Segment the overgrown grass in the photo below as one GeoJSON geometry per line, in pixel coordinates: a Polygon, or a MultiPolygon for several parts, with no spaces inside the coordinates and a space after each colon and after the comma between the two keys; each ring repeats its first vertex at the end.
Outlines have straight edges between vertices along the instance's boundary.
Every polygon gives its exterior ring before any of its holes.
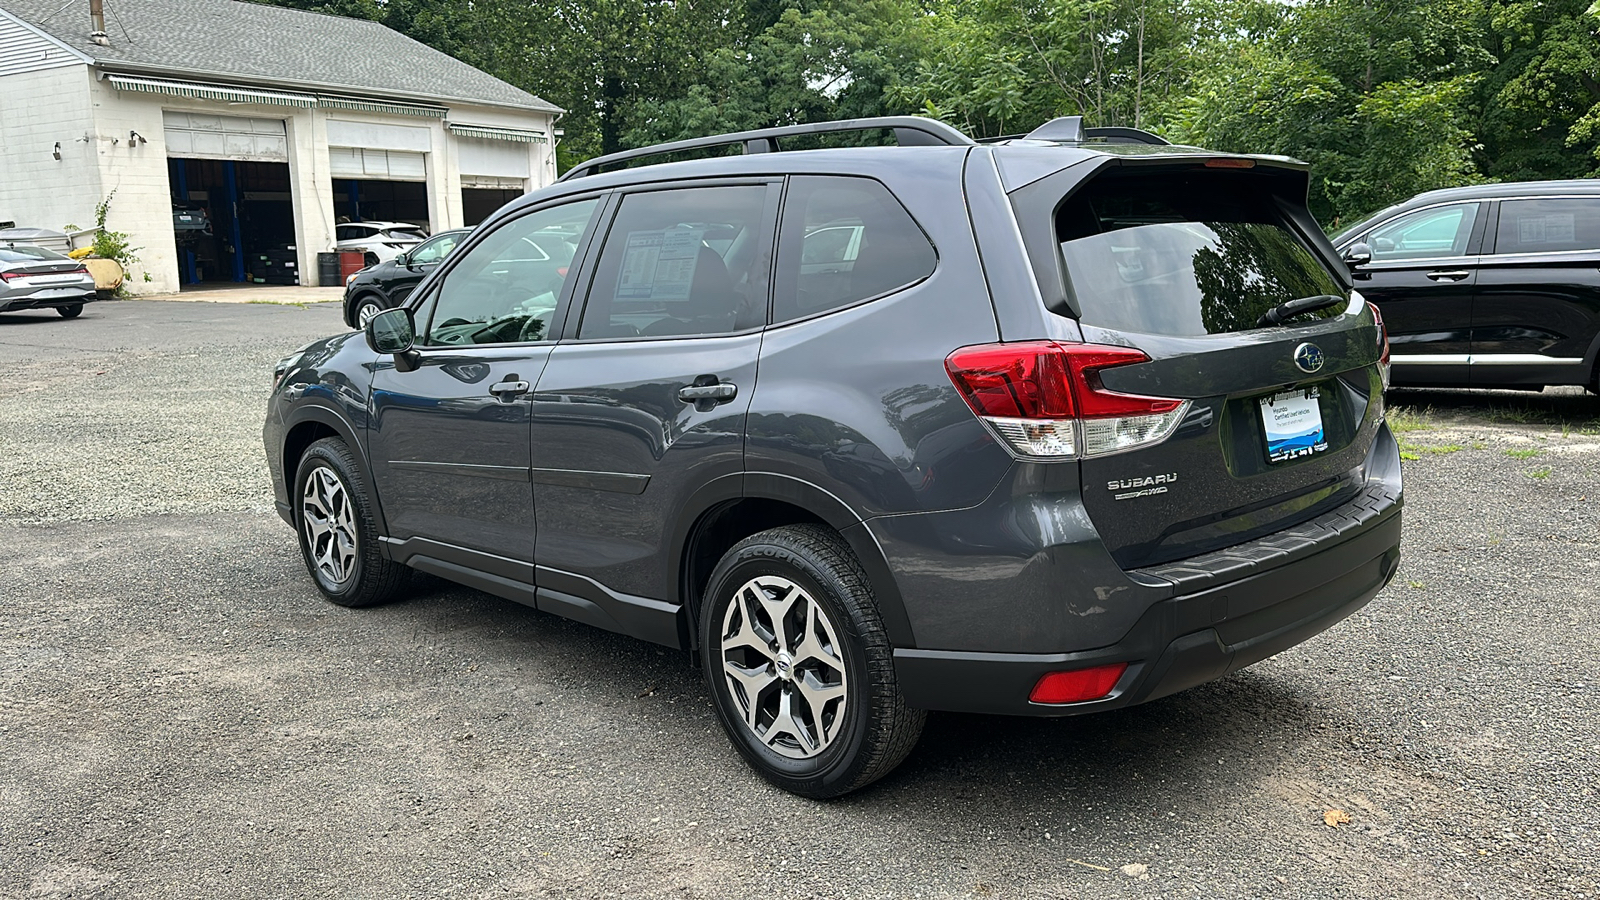
{"type": "Polygon", "coordinates": [[[1505,451],[1506,456],[1516,459],[1529,459],[1539,455],[1542,451],[1538,448],[1526,448],[1524,449],[1509,449],[1505,451]]]}
{"type": "Polygon", "coordinates": [[[1433,407],[1427,407],[1420,409],[1409,407],[1397,407],[1388,409],[1387,420],[1392,432],[1399,434],[1436,429],[1438,425],[1430,419],[1433,407]]]}

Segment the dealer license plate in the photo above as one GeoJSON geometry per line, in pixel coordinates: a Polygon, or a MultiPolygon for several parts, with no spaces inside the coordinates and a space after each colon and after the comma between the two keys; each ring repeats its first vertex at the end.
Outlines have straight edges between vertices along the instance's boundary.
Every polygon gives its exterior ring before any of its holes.
{"type": "Polygon", "coordinates": [[[1328,448],[1319,403],[1319,392],[1317,388],[1307,388],[1276,394],[1259,400],[1264,429],[1268,461],[1278,463],[1315,454],[1328,448]]]}

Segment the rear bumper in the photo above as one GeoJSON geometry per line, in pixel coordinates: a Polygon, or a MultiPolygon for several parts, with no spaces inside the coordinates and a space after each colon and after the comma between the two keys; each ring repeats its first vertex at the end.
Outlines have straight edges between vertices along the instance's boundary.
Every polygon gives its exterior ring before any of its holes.
{"type": "Polygon", "coordinates": [[[98,296],[91,285],[87,289],[75,286],[58,288],[42,288],[32,293],[18,297],[0,298],[0,312],[12,312],[33,309],[45,309],[84,304],[97,300],[98,296]]]}
{"type": "Polygon", "coordinates": [[[937,710],[1041,716],[1077,715],[1147,702],[1221,677],[1311,638],[1363,607],[1392,579],[1400,563],[1401,507],[1396,503],[1364,522],[1345,539],[1265,571],[1195,590],[1152,604],[1123,639],[1113,645],[1088,651],[1047,654],[1023,654],[906,649],[895,650],[897,678],[909,706],[937,710]],[[1110,695],[1100,700],[1053,706],[1029,702],[1028,696],[1044,674],[1126,661],[1130,665],[1110,695]]]}

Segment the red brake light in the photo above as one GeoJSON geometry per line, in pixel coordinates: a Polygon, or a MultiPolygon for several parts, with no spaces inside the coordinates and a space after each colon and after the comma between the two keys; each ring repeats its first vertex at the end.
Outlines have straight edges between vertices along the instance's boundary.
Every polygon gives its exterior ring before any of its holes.
{"type": "Polygon", "coordinates": [[[1205,161],[1204,166],[1212,168],[1235,168],[1246,169],[1255,167],[1255,161],[1250,159],[1236,158],[1217,158],[1205,161]]]}
{"type": "Polygon", "coordinates": [[[948,374],[973,412],[990,424],[1018,453],[1030,457],[1053,458],[1110,453],[1164,440],[1185,412],[1189,401],[1120,393],[1105,389],[1099,374],[1106,368],[1148,362],[1150,357],[1137,349],[1103,345],[1036,341],[973,346],[956,350],[945,360],[948,374]]]}
{"type": "Polygon", "coordinates": [[[1064,355],[1054,342],[1024,342],[1020,343],[976,346],[958,349],[946,358],[946,369],[968,404],[977,415],[1035,419],[1048,418],[1073,418],[1075,410],[1064,355]]]}
{"type": "Polygon", "coordinates": [[[1109,695],[1129,665],[1125,662],[1071,671],[1050,673],[1040,678],[1030,694],[1030,702],[1046,704],[1064,704],[1099,699],[1109,695]]]}
{"type": "Polygon", "coordinates": [[[34,277],[46,277],[66,275],[90,275],[88,269],[81,265],[73,269],[52,272],[16,271],[0,272],[0,279],[9,282],[13,280],[34,277]]]}
{"type": "Polygon", "coordinates": [[[1384,321],[1380,310],[1374,305],[1367,303],[1373,314],[1378,335],[1377,339],[1380,350],[1380,357],[1379,362],[1383,386],[1386,390],[1390,384],[1391,361],[1391,346],[1384,321]]]}

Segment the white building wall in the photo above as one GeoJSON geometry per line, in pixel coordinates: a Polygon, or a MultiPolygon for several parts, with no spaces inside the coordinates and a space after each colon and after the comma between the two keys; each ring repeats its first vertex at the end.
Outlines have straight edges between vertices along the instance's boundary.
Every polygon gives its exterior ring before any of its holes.
{"type": "MultiPolygon", "coordinates": [[[[93,226],[95,205],[114,189],[107,225],[111,229],[128,233],[140,259],[128,276],[127,289],[136,294],[174,292],[180,288],[179,262],[173,236],[163,111],[169,110],[285,120],[299,267],[304,284],[315,282],[317,252],[333,249],[335,216],[329,158],[328,118],[390,126],[422,127],[428,132],[427,181],[431,226],[434,231],[461,226],[464,219],[457,144],[443,120],[342,110],[225,103],[122,91],[93,75],[87,64],[0,76],[0,219],[36,227],[93,226]],[[63,159],[55,160],[50,152],[59,140],[63,159]]],[[[550,114],[452,105],[448,121],[544,131],[547,143],[517,144],[530,158],[525,192],[555,181],[550,114]]]]}
{"type": "Polygon", "coordinates": [[[104,193],[116,192],[109,209],[107,228],[128,233],[130,245],[136,249],[138,261],[128,273],[124,288],[133,294],[162,293],[179,291],[179,268],[173,232],[162,99],[178,99],[120,92],[106,81],[91,80],[90,90],[94,152],[104,193]],[[129,137],[136,132],[145,142],[129,137]]]}
{"type": "MultiPolygon", "coordinates": [[[[530,175],[524,188],[525,194],[554,183],[557,177],[554,151],[553,114],[529,111],[525,112],[492,107],[451,105],[448,121],[458,124],[471,124],[540,131],[547,135],[544,143],[517,144],[528,154],[530,175]]],[[[452,136],[452,144],[461,139],[452,136]]],[[[459,199],[459,168],[457,194],[459,199]]]]}
{"type": "Polygon", "coordinates": [[[92,142],[83,140],[91,132],[90,70],[85,64],[0,76],[0,221],[14,221],[20,226],[59,229],[70,223],[85,229],[94,226],[95,208],[102,196],[97,150],[92,142]],[[53,159],[52,150],[59,141],[61,160],[53,159]]]}

